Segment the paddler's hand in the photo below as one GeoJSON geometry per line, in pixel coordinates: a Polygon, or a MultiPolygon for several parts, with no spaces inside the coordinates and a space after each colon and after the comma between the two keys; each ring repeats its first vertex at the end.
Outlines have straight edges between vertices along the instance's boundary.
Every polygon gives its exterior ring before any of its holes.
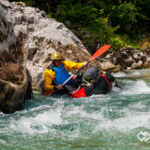
{"type": "Polygon", "coordinates": [[[88,62],[86,61],[84,62],[83,63],[83,67],[86,68],[88,64],[88,62]]]}
{"type": "Polygon", "coordinates": [[[63,85],[61,84],[58,85],[54,87],[58,90],[62,90],[63,89],[63,85]]]}

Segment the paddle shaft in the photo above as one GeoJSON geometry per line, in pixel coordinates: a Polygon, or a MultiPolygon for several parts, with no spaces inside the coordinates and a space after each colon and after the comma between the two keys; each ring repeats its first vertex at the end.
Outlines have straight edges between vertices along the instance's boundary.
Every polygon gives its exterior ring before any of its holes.
{"type": "MultiPolygon", "coordinates": [[[[73,77],[79,73],[84,67],[83,65],[79,70],[68,78],[63,84],[64,86],[69,80],[73,79],[71,78],[73,77]]],[[[90,59],[87,63],[87,66],[89,62],[90,64],[90,59]]]]}

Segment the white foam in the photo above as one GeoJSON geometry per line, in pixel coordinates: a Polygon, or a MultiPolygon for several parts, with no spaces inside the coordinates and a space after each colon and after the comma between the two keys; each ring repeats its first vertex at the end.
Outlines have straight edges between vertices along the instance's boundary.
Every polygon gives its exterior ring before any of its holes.
{"type": "Polygon", "coordinates": [[[97,130],[102,129],[100,130],[105,129],[109,131],[110,130],[115,130],[123,132],[129,132],[134,129],[141,127],[146,127],[144,128],[150,129],[150,113],[141,113],[143,114],[133,115],[132,113],[132,115],[121,118],[120,118],[113,120],[112,121],[107,119],[103,120],[103,122],[99,123],[98,127],[97,125],[97,130]]]}
{"type": "Polygon", "coordinates": [[[12,120],[10,125],[10,129],[15,131],[23,133],[34,134],[47,133],[49,130],[49,126],[54,125],[52,124],[57,124],[57,125],[62,123],[61,112],[57,109],[55,110],[53,110],[45,111],[39,114],[34,117],[23,117],[20,119],[16,121],[17,120],[12,120]]]}
{"type": "Polygon", "coordinates": [[[144,109],[145,109],[145,103],[140,101],[140,102],[133,103],[129,105],[128,106],[128,107],[130,110],[137,109],[141,109],[139,110],[144,109]]]}
{"type": "Polygon", "coordinates": [[[128,75],[126,73],[122,72],[119,72],[112,74],[116,77],[126,77],[128,75]]]}
{"type": "Polygon", "coordinates": [[[137,80],[139,81],[132,81],[132,85],[127,85],[125,89],[122,89],[124,90],[120,93],[122,94],[126,94],[130,95],[135,94],[143,94],[150,93],[150,88],[145,81],[141,80],[137,80]]]}
{"type": "Polygon", "coordinates": [[[5,140],[1,139],[0,138],[0,143],[5,145],[6,144],[7,144],[5,140]]]}
{"type": "MultiPolygon", "coordinates": [[[[71,111],[71,108],[70,111],[67,111],[67,114],[69,114],[69,117],[76,118],[80,118],[77,120],[81,121],[83,117],[84,120],[93,120],[93,123],[90,125],[94,124],[93,132],[96,132],[104,129],[110,131],[110,130],[114,130],[122,132],[129,132],[134,129],[142,127],[144,127],[148,129],[150,129],[150,112],[137,112],[136,110],[132,110],[131,105],[129,105],[131,106],[126,108],[116,110],[116,108],[114,105],[114,109],[111,105],[110,107],[106,106],[102,107],[102,109],[91,113],[86,112],[86,111],[83,106],[78,107],[74,107],[71,111]],[[124,114],[120,116],[122,117],[112,120],[110,118],[110,114],[112,110],[113,113],[113,111],[118,114],[124,114]],[[108,117],[107,115],[108,112],[108,117]]],[[[145,106],[142,102],[142,106],[138,106],[141,105],[141,102],[140,102],[134,107],[139,109],[144,107],[145,106]]],[[[88,122],[87,123],[88,125],[88,122]]]]}

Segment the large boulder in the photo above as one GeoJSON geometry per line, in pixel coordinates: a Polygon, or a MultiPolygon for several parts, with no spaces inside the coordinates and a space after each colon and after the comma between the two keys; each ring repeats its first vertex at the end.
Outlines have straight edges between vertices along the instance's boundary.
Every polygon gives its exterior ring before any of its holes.
{"type": "Polygon", "coordinates": [[[16,18],[18,10],[13,8],[11,4],[7,1],[3,0],[0,0],[0,111],[2,111],[6,113],[12,113],[17,110],[21,109],[24,105],[24,95],[26,95],[29,83],[29,74],[27,74],[26,66],[27,56],[28,42],[27,25],[26,23],[22,24],[16,23],[16,18]]]}
{"type": "MultiPolygon", "coordinates": [[[[39,9],[30,7],[24,7],[20,5],[16,5],[16,3],[13,3],[15,8],[21,10],[21,11],[23,15],[27,20],[28,28],[28,36],[29,42],[27,67],[31,74],[32,78],[32,83],[33,89],[37,89],[36,88],[39,83],[43,78],[43,73],[44,71],[50,63],[50,54],[54,51],[58,51],[62,53],[66,60],[68,60],[78,62],[83,61],[87,61],[91,56],[79,39],[63,24],[51,18],[49,19],[44,11],[40,11],[39,9]]],[[[96,65],[100,67],[99,63],[97,61],[93,61],[92,65],[96,65]]],[[[16,20],[20,20],[21,15],[17,15],[20,17],[16,20]]]]}

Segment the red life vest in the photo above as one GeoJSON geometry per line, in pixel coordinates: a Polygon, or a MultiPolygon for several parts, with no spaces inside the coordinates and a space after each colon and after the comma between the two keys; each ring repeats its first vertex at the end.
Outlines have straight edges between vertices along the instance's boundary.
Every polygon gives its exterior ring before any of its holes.
{"type": "Polygon", "coordinates": [[[76,90],[72,93],[72,97],[76,98],[87,97],[87,96],[85,92],[85,87],[81,87],[83,88],[80,88],[76,90]]]}

